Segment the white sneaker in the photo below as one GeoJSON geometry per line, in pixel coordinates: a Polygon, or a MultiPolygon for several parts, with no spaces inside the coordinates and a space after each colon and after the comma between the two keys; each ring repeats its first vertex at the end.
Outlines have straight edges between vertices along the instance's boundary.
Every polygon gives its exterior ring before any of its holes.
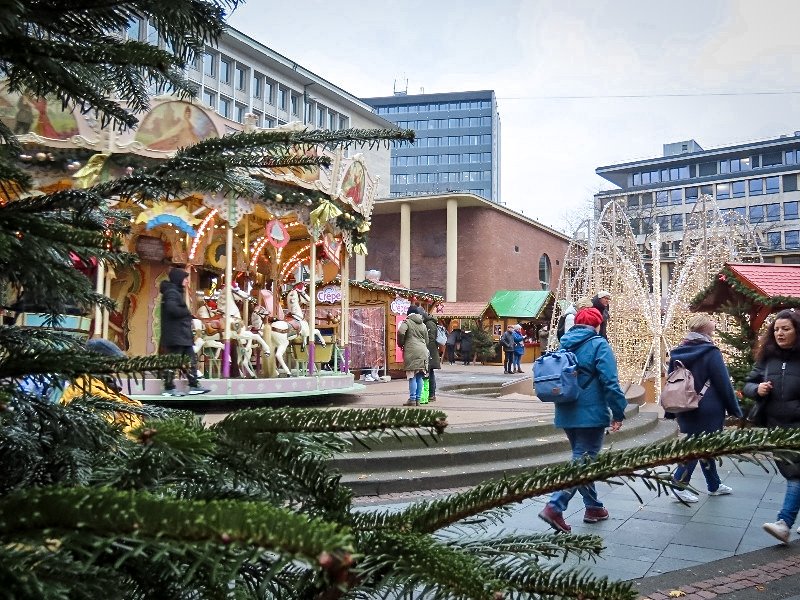
{"type": "Polygon", "coordinates": [[[732,488],[723,484],[720,484],[717,490],[712,492],[708,492],[708,496],[713,496],[728,495],[732,493],[732,488]]]}
{"type": "Polygon", "coordinates": [[[773,523],[765,523],[761,526],[765,531],[780,541],[784,544],[789,544],[790,529],[784,521],[780,519],[773,523]]]}
{"type": "Polygon", "coordinates": [[[686,503],[697,503],[699,500],[698,496],[695,495],[688,490],[680,490],[674,489],[673,492],[676,497],[680,500],[686,503]]]}

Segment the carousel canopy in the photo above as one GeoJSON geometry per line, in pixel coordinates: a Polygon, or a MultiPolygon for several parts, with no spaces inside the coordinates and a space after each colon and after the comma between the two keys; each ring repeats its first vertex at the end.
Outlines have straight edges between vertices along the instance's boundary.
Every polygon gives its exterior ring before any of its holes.
{"type": "Polygon", "coordinates": [[[548,291],[508,290],[500,290],[495,293],[488,306],[486,311],[493,311],[497,317],[532,318],[539,318],[547,307],[554,299],[553,294],[548,291]]]}

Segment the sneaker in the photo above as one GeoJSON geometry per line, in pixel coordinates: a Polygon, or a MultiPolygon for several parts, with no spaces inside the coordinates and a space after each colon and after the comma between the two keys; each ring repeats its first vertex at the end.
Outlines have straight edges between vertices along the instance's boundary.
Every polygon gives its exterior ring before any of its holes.
{"type": "Polygon", "coordinates": [[[765,531],[780,541],[784,544],[789,544],[790,529],[786,523],[780,519],[773,523],[769,522],[763,524],[762,527],[765,531]]]}
{"type": "Polygon", "coordinates": [[[607,520],[609,518],[609,514],[606,508],[602,507],[587,507],[584,516],[583,521],[586,523],[595,523],[601,521],[607,520]]]}
{"type": "Polygon", "coordinates": [[[417,401],[413,399],[409,399],[402,405],[405,406],[418,406],[418,402],[417,401]]]}
{"type": "Polygon", "coordinates": [[[563,520],[563,513],[559,511],[548,503],[543,510],[538,514],[539,518],[548,523],[551,527],[557,531],[568,533],[571,531],[571,527],[563,520]]]}
{"type": "Polygon", "coordinates": [[[732,493],[732,488],[721,483],[717,489],[717,490],[708,493],[709,496],[713,496],[728,495],[732,493]]]}
{"type": "Polygon", "coordinates": [[[189,395],[197,395],[209,393],[211,390],[207,388],[205,388],[198,386],[192,386],[190,387],[189,388],[189,395]]]}
{"type": "Polygon", "coordinates": [[[436,397],[434,396],[430,396],[429,398],[429,402],[434,402],[436,401],[436,397]]]}
{"type": "Polygon", "coordinates": [[[185,396],[185,394],[175,389],[171,389],[173,390],[164,390],[161,395],[164,397],[181,397],[185,396]]]}
{"type": "Polygon", "coordinates": [[[680,490],[674,489],[673,492],[676,497],[680,500],[686,503],[697,503],[699,500],[698,496],[695,495],[688,490],[680,490]]]}
{"type": "Polygon", "coordinates": [[[371,374],[367,374],[364,378],[364,381],[369,382],[374,382],[375,380],[375,379],[371,374]]]}

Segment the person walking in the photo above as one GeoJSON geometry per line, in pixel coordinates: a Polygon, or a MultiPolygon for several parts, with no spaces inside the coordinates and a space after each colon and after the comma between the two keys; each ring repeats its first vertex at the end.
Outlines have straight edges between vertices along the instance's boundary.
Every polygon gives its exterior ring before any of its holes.
{"type": "Polygon", "coordinates": [[[423,321],[428,331],[428,341],[427,345],[430,356],[428,366],[429,392],[429,402],[436,402],[436,385],[435,370],[440,369],[441,365],[439,350],[439,346],[437,342],[438,328],[437,319],[429,314],[424,314],[423,321]]]}
{"type": "MultiPolygon", "coordinates": [[[[192,322],[193,316],[185,301],[184,294],[184,286],[188,276],[187,272],[178,268],[172,268],[168,274],[168,279],[161,282],[160,286],[161,300],[161,319],[160,346],[164,354],[178,354],[189,357],[190,367],[186,373],[189,384],[189,395],[196,395],[208,393],[209,389],[200,387],[197,376],[197,359],[194,349],[194,338],[192,328],[192,322]]],[[[175,389],[174,374],[173,370],[166,370],[164,378],[164,389],[162,396],[180,397],[185,395],[175,389]]]]}
{"type": "Polygon", "coordinates": [[[599,331],[599,334],[607,340],[607,327],[610,316],[610,311],[609,307],[611,299],[611,293],[605,290],[600,290],[591,300],[592,306],[598,310],[604,318],[599,331]]]}
{"type": "Polygon", "coordinates": [[[514,329],[512,325],[508,325],[506,330],[502,335],[499,340],[504,356],[504,374],[511,374],[512,372],[514,356],[514,337],[513,333],[514,329]]]}
{"type": "Polygon", "coordinates": [[[446,353],[447,359],[451,366],[455,364],[455,350],[460,341],[461,335],[461,330],[458,328],[454,328],[448,335],[446,345],[446,353]]]}
{"type": "MultiPolygon", "coordinates": [[[[769,324],[759,343],[755,353],[756,363],[746,378],[743,390],[743,395],[764,403],[766,427],[795,428],[800,427],[800,315],[794,308],[778,312],[773,322],[769,324]]],[[[788,545],[792,527],[800,510],[800,458],[792,454],[786,455],[776,454],[776,466],[786,480],[786,490],[782,507],[778,513],[776,521],[764,523],[762,527],[767,533],[788,545]]]]}
{"type": "Polygon", "coordinates": [[[407,318],[399,325],[397,333],[398,345],[403,351],[403,364],[409,384],[409,399],[403,406],[418,406],[423,385],[423,380],[428,368],[429,361],[428,338],[428,331],[423,321],[422,309],[413,305],[407,310],[407,318]]]}
{"type": "MultiPolygon", "coordinates": [[[[564,429],[572,450],[572,461],[576,462],[595,457],[600,452],[607,429],[614,432],[619,430],[625,417],[624,412],[627,402],[618,380],[616,359],[607,341],[598,334],[603,318],[600,312],[593,308],[584,308],[577,312],[573,328],[562,337],[561,347],[574,352],[579,366],[578,383],[581,388],[576,401],[555,404],[555,426],[564,429]]],[[[555,492],[538,516],[557,531],[568,532],[572,529],[564,520],[563,514],[576,491],[581,494],[585,508],[583,519],[584,523],[595,523],[609,518],[609,512],[598,498],[594,482],[583,486],[555,492]]]]}
{"type": "MultiPolygon", "coordinates": [[[[706,388],[697,409],[677,414],[665,413],[667,419],[677,419],[680,431],[688,437],[722,430],[726,413],[732,416],[741,417],[742,413],[734,392],[729,374],[721,352],[712,339],[715,323],[709,315],[702,313],[691,316],[688,321],[688,332],[679,345],[670,351],[669,372],[673,370],[678,360],[692,373],[695,389],[699,393],[706,388]]],[[[689,485],[694,470],[699,462],[706,481],[709,496],[718,496],[732,493],[732,489],[721,482],[715,460],[690,460],[679,465],[673,473],[673,483],[689,485]]],[[[687,489],[676,489],[672,491],[682,502],[693,503],[698,502],[699,497],[687,489]]]]}
{"type": "Polygon", "coordinates": [[[524,342],[524,336],[522,332],[522,326],[518,324],[514,326],[513,334],[514,340],[513,358],[512,371],[515,373],[522,373],[521,364],[521,359],[525,351],[524,342]]]}

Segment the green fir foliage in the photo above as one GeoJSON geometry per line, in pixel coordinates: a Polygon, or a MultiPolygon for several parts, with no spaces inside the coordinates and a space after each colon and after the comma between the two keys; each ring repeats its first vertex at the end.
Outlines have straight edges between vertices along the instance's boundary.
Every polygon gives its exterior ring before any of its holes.
{"type": "MultiPolygon", "coordinates": [[[[620,484],[636,478],[662,493],[671,484],[666,466],[685,459],[736,455],[750,461],[771,450],[800,450],[800,430],[738,430],[603,454],[593,461],[534,470],[432,501],[419,502],[395,512],[358,509],[327,459],[355,444],[368,445],[379,438],[415,436],[434,445],[447,426],[446,415],[434,409],[328,410],[272,408],[236,411],[209,428],[191,413],[124,403],[87,395],[63,406],[19,387],[26,380],[54,387],[84,373],[134,375],[180,365],[173,357],[105,358],[86,353],[74,339],[51,329],[23,330],[8,324],[0,326],[0,595],[17,599],[317,599],[418,598],[443,599],[559,598],[634,599],[635,587],[556,564],[568,558],[595,559],[604,549],[597,535],[489,534],[516,503],[560,489],[604,479],[620,484]],[[123,430],[121,414],[140,420],[135,428],[123,430]]],[[[327,146],[368,145],[413,140],[412,132],[315,132],[238,134],[198,144],[161,163],[142,162],[129,177],[88,188],[17,200],[31,182],[12,157],[20,150],[7,127],[0,126],[4,142],[0,170],[0,286],[19,294],[58,325],[59,315],[70,307],[88,311],[111,302],[93,292],[91,281],[72,266],[100,260],[123,266],[136,259],[119,251],[129,216],[110,209],[105,199],[115,195],[138,199],[173,197],[192,191],[248,196],[269,204],[285,191],[249,174],[251,168],[309,162],[285,162],[289,147],[304,143],[327,146]]],[[[180,73],[188,60],[222,33],[225,10],[236,8],[235,0],[191,0],[114,2],[36,0],[6,3],[0,14],[0,71],[14,91],[54,96],[98,115],[104,124],[130,128],[147,105],[149,85],[170,86],[179,94],[192,92],[180,73]],[[123,30],[134,16],[149,19],[174,50],[174,55],[108,33],[123,30]]],[[[477,356],[493,345],[489,334],[473,326],[477,356]]],[[[289,197],[288,202],[320,202],[322,197],[289,197]]]]}

